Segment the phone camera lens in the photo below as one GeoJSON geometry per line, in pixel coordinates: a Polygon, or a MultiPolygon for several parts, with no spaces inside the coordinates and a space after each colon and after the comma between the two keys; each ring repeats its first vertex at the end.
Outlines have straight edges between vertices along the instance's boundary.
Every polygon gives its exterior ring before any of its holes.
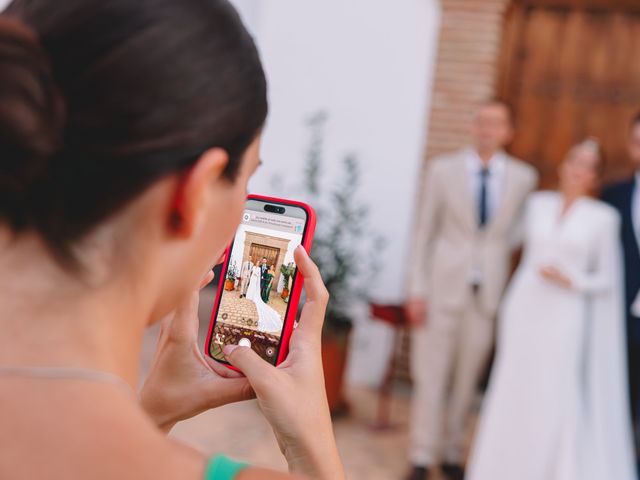
{"type": "Polygon", "coordinates": [[[278,206],[274,205],[264,205],[264,210],[271,213],[284,214],[285,212],[285,208],[283,207],[278,206]]]}

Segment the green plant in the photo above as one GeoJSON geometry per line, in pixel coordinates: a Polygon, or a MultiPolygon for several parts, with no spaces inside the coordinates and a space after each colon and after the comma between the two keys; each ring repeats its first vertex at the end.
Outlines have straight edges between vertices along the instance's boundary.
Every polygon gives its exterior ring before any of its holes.
{"type": "Polygon", "coordinates": [[[234,261],[230,263],[230,264],[227,271],[226,278],[227,280],[231,280],[235,281],[238,277],[238,270],[237,265],[235,261],[234,261]]]}
{"type": "Polygon", "coordinates": [[[318,112],[309,119],[308,124],[311,134],[311,139],[304,170],[305,187],[317,212],[318,224],[313,245],[312,256],[319,268],[330,295],[325,322],[325,333],[343,335],[350,331],[352,324],[351,312],[354,300],[368,299],[368,285],[373,284],[377,271],[374,262],[384,247],[384,239],[369,228],[369,212],[367,207],[358,197],[361,180],[358,158],[353,154],[348,154],[342,159],[340,181],[326,188],[327,184],[322,177],[324,134],[324,127],[328,118],[325,112],[318,112]]]}
{"type": "Polygon", "coordinates": [[[293,275],[295,271],[295,265],[293,262],[289,262],[291,263],[281,265],[280,270],[282,274],[284,282],[284,288],[289,289],[290,281],[290,279],[293,275]]]}

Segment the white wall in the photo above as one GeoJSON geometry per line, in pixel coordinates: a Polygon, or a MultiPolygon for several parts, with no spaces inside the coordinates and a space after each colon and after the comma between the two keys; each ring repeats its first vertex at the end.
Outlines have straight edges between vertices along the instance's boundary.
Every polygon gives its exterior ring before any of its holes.
{"type": "MultiPolygon", "coordinates": [[[[304,120],[320,109],[330,114],[326,130],[325,160],[330,180],[337,180],[340,162],[345,153],[352,152],[358,156],[363,170],[362,200],[369,205],[373,225],[386,238],[388,245],[379,259],[380,275],[374,280],[371,293],[377,302],[393,303],[402,302],[409,243],[417,177],[426,139],[426,114],[429,110],[431,85],[439,25],[440,8],[438,0],[314,0],[233,0],[245,21],[256,37],[269,81],[270,112],[262,150],[264,163],[251,185],[252,192],[279,195],[291,195],[290,189],[281,186],[294,184],[299,180],[309,139],[304,120]],[[273,182],[274,177],[284,177],[282,184],[273,182]]],[[[390,347],[390,335],[386,328],[369,321],[366,307],[359,305],[349,375],[353,382],[376,383],[381,376],[390,347]]]]}

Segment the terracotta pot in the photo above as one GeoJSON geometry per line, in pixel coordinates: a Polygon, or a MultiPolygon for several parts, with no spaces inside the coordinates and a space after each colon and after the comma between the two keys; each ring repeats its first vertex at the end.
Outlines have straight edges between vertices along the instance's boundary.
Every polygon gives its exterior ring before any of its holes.
{"type": "Polygon", "coordinates": [[[235,281],[231,279],[226,279],[225,282],[224,286],[225,290],[229,291],[233,291],[235,288],[235,281]]]}
{"type": "Polygon", "coordinates": [[[284,288],[281,294],[281,297],[284,301],[284,299],[288,298],[289,294],[289,290],[286,288],[284,288]]]}
{"type": "Polygon", "coordinates": [[[345,334],[345,337],[329,334],[324,334],[322,341],[322,348],[321,350],[325,381],[325,385],[329,406],[332,416],[339,416],[348,413],[348,406],[344,398],[343,386],[346,367],[349,334],[345,334]]]}

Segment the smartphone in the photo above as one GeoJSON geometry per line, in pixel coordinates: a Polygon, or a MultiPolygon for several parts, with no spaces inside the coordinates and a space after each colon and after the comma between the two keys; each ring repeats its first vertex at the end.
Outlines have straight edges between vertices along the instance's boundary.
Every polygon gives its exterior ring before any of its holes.
{"type": "Polygon", "coordinates": [[[299,202],[250,194],[247,198],[241,223],[231,244],[227,249],[213,308],[205,348],[209,356],[235,370],[226,360],[223,351],[224,346],[228,344],[252,347],[265,360],[275,366],[287,357],[289,340],[295,324],[303,280],[296,267],[293,254],[296,247],[301,244],[309,253],[311,247],[316,221],[315,211],[309,206],[299,202]]]}

